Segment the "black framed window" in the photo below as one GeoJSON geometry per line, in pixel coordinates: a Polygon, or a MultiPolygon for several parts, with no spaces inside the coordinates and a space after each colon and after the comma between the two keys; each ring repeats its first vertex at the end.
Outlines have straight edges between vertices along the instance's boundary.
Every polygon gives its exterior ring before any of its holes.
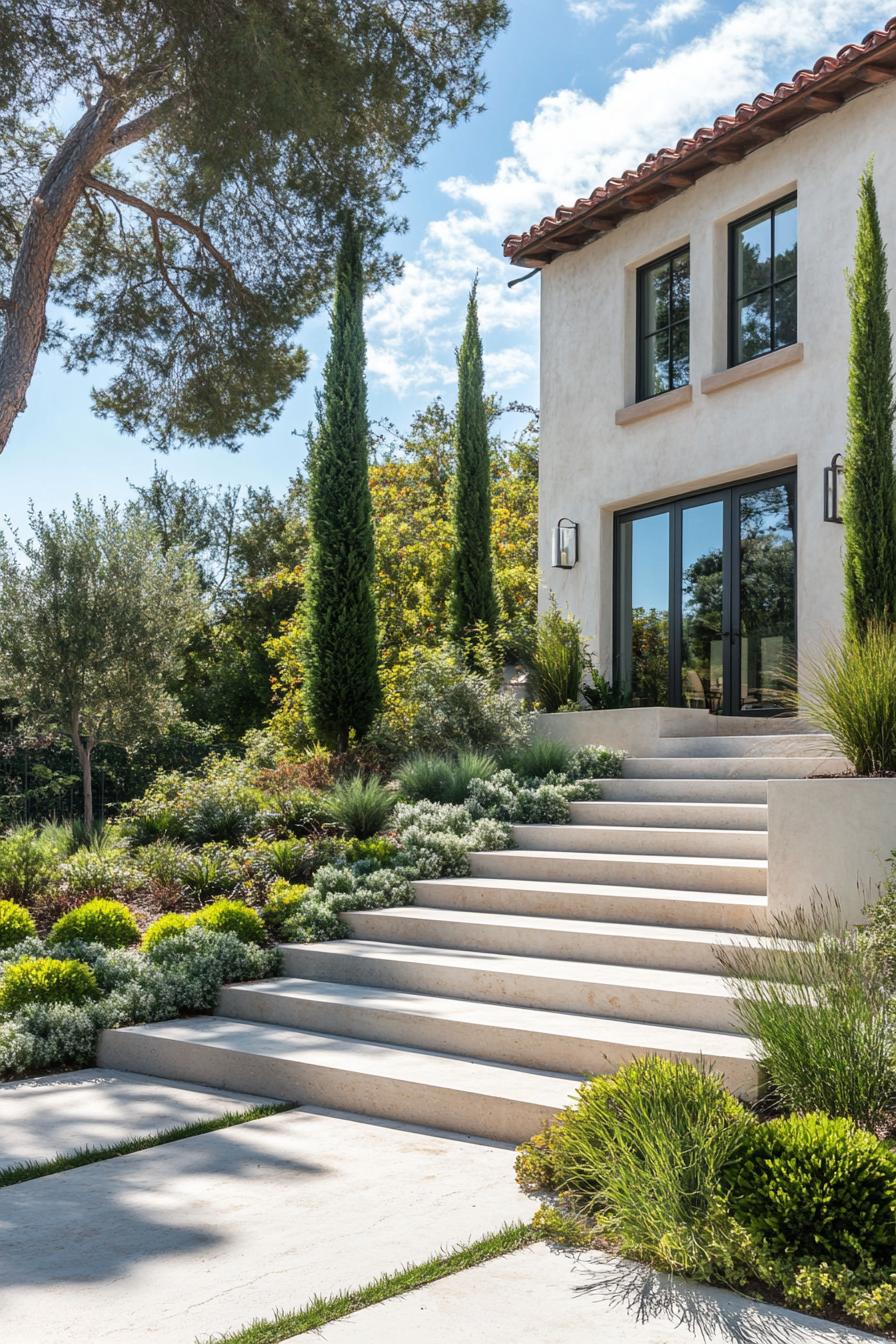
{"type": "Polygon", "coordinates": [[[637,400],[644,400],[687,384],[689,380],[689,321],[690,287],[689,248],[685,247],[638,270],[637,277],[637,400]]]}
{"type": "Polygon", "coordinates": [[[793,195],[732,224],[729,231],[730,247],[729,269],[731,286],[729,334],[729,365],[735,366],[797,341],[797,197],[793,195]]]}

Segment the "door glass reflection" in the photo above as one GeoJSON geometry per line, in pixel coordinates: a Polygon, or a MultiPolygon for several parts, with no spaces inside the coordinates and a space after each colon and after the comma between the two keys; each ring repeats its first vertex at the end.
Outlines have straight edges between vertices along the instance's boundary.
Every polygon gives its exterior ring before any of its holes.
{"type": "Polygon", "coordinates": [[[721,713],[723,704],[723,587],[724,507],[722,499],[682,509],[681,632],[681,702],[685,707],[706,709],[714,713],[721,713]]]}
{"type": "Polygon", "coordinates": [[[748,711],[790,709],[795,657],[795,481],[790,480],[742,492],[739,500],[740,572],[740,709],[748,711]]]}
{"type": "Polygon", "coordinates": [[[619,655],[617,682],[629,696],[632,706],[668,705],[669,699],[669,554],[670,516],[667,510],[650,516],[626,520],[619,527],[617,563],[618,567],[619,655]]]}

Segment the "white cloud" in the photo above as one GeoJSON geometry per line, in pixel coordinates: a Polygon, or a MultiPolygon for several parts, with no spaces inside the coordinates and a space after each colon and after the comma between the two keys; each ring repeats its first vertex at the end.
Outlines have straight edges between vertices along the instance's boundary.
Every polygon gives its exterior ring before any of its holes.
{"type": "MultiPolygon", "coordinates": [[[[407,260],[404,277],[370,303],[371,372],[399,395],[430,395],[442,377],[447,388],[454,379],[454,349],[462,332],[464,304],[474,273],[480,274],[480,308],[487,351],[491,334],[490,368],[505,381],[524,368],[534,369],[538,319],[538,281],[507,291],[510,272],[500,253],[504,235],[521,232],[560,203],[568,204],[642,159],[788,76],[798,64],[810,62],[888,18],[888,9],[867,0],[824,0],[799,8],[797,23],[792,0],[744,0],[709,31],[670,50],[645,67],[622,69],[600,101],[574,89],[562,89],[540,99],[530,120],[515,122],[510,131],[511,152],[499,160],[489,181],[456,176],[440,183],[451,206],[428,226],[416,255],[407,260]],[[508,338],[514,343],[514,357],[502,358],[508,338]]],[[[666,0],[653,14],[654,23],[664,11],[694,7],[695,0],[666,0]]],[[[580,8],[591,9],[590,0],[580,0],[580,8]]]]}
{"type": "Polygon", "coordinates": [[[664,34],[675,24],[694,17],[704,9],[706,0],[665,0],[650,17],[645,20],[641,26],[649,32],[664,34]]]}
{"type": "Polygon", "coordinates": [[[607,17],[611,12],[631,9],[634,5],[627,0],[567,0],[568,9],[574,16],[587,22],[596,23],[607,17]]]}

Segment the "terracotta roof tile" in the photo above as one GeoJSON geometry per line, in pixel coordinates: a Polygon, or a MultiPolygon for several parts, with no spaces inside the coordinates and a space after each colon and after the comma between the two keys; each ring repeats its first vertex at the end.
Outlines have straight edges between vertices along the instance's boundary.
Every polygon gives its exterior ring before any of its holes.
{"type": "Polygon", "coordinates": [[[662,193],[667,190],[663,175],[687,169],[692,179],[723,164],[724,160],[712,160],[707,151],[719,154],[729,147],[738,157],[817,115],[896,74],[896,16],[883,29],[871,31],[861,43],[844,46],[836,55],[823,56],[810,69],[797,70],[791,81],[778,84],[772,93],[760,93],[751,103],[741,103],[733,113],[717,117],[712,126],[699,128],[691,135],[650,155],[636,168],[611,179],[571,206],[561,206],[521,235],[511,235],[504,240],[504,255],[521,265],[544,265],[553,259],[552,242],[565,252],[571,245],[582,246],[600,232],[601,219],[609,217],[613,205],[622,205],[621,198],[629,192],[638,203],[626,203],[626,214],[657,204],[657,199],[640,199],[648,183],[662,193]],[[823,93],[829,95],[830,105],[813,106],[810,99],[817,103],[823,93]]]}

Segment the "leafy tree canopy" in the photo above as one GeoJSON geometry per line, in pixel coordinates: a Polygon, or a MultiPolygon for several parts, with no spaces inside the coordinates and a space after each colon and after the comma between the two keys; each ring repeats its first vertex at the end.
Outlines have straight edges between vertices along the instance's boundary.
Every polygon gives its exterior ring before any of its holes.
{"type": "Polygon", "coordinates": [[[0,353],[0,451],[25,400],[41,341],[55,342],[72,370],[112,365],[111,379],[93,395],[96,410],[163,450],[188,442],[238,447],[244,435],[264,432],[307,367],[305,355],[293,342],[300,322],[317,309],[330,288],[339,214],[348,205],[367,239],[366,277],[373,284],[394,272],[396,261],[381,246],[404,175],[441,130],[473,111],[484,86],[479,64],[486,48],[508,18],[501,0],[258,0],[0,0],[0,300],[6,321],[0,353]]]}

